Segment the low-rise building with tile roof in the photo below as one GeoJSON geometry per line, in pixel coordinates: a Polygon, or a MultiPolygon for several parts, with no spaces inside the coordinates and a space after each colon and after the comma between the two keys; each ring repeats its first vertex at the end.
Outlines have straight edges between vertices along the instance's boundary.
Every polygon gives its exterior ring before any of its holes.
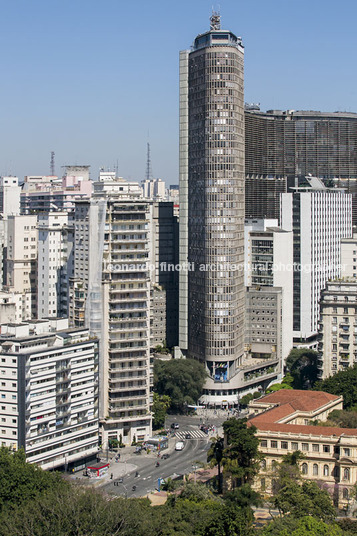
{"type": "Polygon", "coordinates": [[[286,454],[299,450],[304,454],[304,458],[299,461],[302,477],[317,482],[330,493],[336,506],[348,506],[352,495],[352,489],[357,480],[357,429],[334,427],[319,425],[315,425],[316,421],[325,421],[330,413],[334,410],[341,410],[343,406],[343,397],[319,391],[287,390],[281,390],[253,401],[249,404],[250,414],[248,425],[254,425],[257,429],[257,434],[260,440],[260,450],[264,456],[261,465],[261,470],[255,483],[255,489],[268,494],[272,492],[276,468],[286,454]]]}

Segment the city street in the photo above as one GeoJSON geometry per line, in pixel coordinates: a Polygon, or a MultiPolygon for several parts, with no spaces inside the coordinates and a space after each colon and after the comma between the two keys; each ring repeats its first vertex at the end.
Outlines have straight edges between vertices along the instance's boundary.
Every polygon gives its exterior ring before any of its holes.
{"type": "Polygon", "coordinates": [[[77,481],[81,480],[84,484],[100,488],[111,495],[133,497],[141,497],[158,488],[158,479],[174,478],[179,475],[184,475],[193,472],[201,466],[198,462],[206,463],[207,459],[207,453],[210,446],[210,438],[222,434],[222,423],[227,419],[228,415],[226,411],[204,410],[201,415],[188,416],[182,415],[168,415],[165,422],[165,428],[171,430],[171,423],[177,423],[179,427],[169,439],[169,448],[161,452],[170,456],[166,459],[158,458],[156,452],[152,451],[148,454],[144,451],[140,454],[135,454],[135,447],[127,447],[120,450],[120,462],[115,462],[113,452],[102,454],[101,460],[106,464],[107,454],[110,465],[109,471],[104,477],[88,479],[82,475],[73,476],[77,481]],[[215,428],[207,434],[200,430],[201,424],[209,424],[215,428]],[[185,445],[183,451],[175,451],[175,443],[183,440],[185,445]],[[185,439],[186,434],[190,434],[191,439],[185,439]],[[156,467],[156,462],[160,463],[159,467],[156,467]],[[137,487],[133,491],[133,486],[137,487]],[[135,476],[137,472],[139,476],[135,476]]]}

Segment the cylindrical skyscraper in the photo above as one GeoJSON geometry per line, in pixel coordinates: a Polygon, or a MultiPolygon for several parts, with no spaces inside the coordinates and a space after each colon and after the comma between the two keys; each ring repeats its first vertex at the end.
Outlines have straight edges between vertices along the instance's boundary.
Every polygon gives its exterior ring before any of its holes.
{"type": "MultiPolygon", "coordinates": [[[[212,14],[210,31],[197,37],[190,53],[181,53],[180,77],[180,130],[181,140],[188,140],[180,146],[180,189],[183,193],[180,199],[181,253],[181,262],[185,260],[186,251],[189,264],[187,294],[181,293],[180,300],[181,312],[187,304],[188,346],[188,355],[205,363],[209,377],[206,384],[205,400],[210,403],[233,402],[237,400],[239,382],[238,371],[244,352],[244,187],[244,49],[240,38],[229,31],[220,30],[220,15],[212,14]]],[[[180,287],[185,290],[184,276],[181,276],[180,287]]],[[[180,317],[180,336],[183,329],[183,323],[180,317]]]]}

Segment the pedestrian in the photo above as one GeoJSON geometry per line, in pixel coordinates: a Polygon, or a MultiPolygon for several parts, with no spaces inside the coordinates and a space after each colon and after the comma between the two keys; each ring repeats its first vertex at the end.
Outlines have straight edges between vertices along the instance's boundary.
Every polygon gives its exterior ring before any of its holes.
{"type": "Polygon", "coordinates": [[[110,478],[111,479],[113,479],[113,473],[111,473],[110,478]]]}

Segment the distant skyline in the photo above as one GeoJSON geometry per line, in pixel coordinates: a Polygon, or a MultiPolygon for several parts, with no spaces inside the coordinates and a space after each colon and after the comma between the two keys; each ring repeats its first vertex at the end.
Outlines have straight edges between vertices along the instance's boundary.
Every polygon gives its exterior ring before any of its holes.
{"type": "MultiPolygon", "coordinates": [[[[164,179],[167,185],[178,183],[178,161],[179,51],[190,47],[196,35],[208,30],[213,1],[201,0],[187,1],[139,0],[128,3],[121,0],[26,0],[2,1],[1,8],[0,60],[2,104],[0,108],[0,175],[50,175],[50,153],[55,150],[55,172],[62,176],[64,165],[91,165],[91,178],[96,180],[100,168],[112,169],[118,164],[118,174],[130,180],[140,181],[145,178],[147,140],[150,144],[153,177],[164,179]]],[[[337,2],[317,0],[290,2],[280,0],[245,2],[234,0],[220,0],[219,5],[223,29],[228,29],[242,38],[245,49],[245,102],[260,103],[262,110],[283,109],[357,112],[357,72],[355,68],[357,37],[355,26],[357,7],[352,0],[337,2]]]]}

